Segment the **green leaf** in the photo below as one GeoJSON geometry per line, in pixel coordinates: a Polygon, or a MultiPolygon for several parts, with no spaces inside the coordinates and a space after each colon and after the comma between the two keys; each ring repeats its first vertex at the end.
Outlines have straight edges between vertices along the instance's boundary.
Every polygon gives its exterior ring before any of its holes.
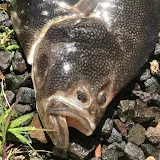
{"type": "Polygon", "coordinates": [[[8,132],[13,132],[11,133],[16,132],[17,132],[17,133],[31,131],[36,130],[36,128],[31,126],[28,126],[24,127],[14,128],[10,128],[9,127],[8,132]]]}
{"type": "Polygon", "coordinates": [[[22,135],[15,132],[11,132],[23,143],[25,143],[29,145],[30,147],[30,144],[28,140],[22,135]]]}
{"type": "Polygon", "coordinates": [[[2,137],[2,133],[0,131],[0,137],[2,137]]]}
{"type": "Polygon", "coordinates": [[[4,112],[0,117],[0,123],[2,123],[8,115],[12,109],[12,106],[4,112]]]}
{"type": "Polygon", "coordinates": [[[32,113],[27,114],[17,118],[14,120],[10,122],[10,124],[9,128],[14,128],[20,125],[30,119],[34,116],[34,115],[33,111],[32,113]]]}
{"type": "Polygon", "coordinates": [[[11,45],[7,47],[4,49],[8,51],[12,50],[19,49],[19,46],[17,45],[11,45]]]}

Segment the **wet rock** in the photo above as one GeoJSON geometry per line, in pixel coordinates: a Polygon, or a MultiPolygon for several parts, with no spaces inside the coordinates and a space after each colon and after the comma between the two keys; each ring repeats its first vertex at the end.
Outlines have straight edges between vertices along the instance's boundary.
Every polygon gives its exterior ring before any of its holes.
{"type": "Polygon", "coordinates": [[[137,91],[133,91],[133,95],[134,94],[140,98],[144,103],[151,103],[149,102],[154,101],[157,106],[159,106],[160,104],[160,95],[159,94],[155,92],[156,93],[150,92],[137,91]]]}
{"type": "Polygon", "coordinates": [[[140,147],[139,147],[136,145],[130,142],[129,141],[125,147],[125,150],[124,151],[127,156],[130,160],[145,160],[144,154],[140,147]]]}
{"type": "Polygon", "coordinates": [[[151,74],[149,69],[146,69],[146,70],[142,75],[140,78],[141,81],[144,81],[150,78],[151,78],[151,74]]]}
{"type": "Polygon", "coordinates": [[[156,78],[152,77],[149,79],[148,79],[144,82],[145,88],[146,91],[149,92],[154,92],[158,91],[158,90],[160,87],[160,86],[156,78]]]}
{"type": "Polygon", "coordinates": [[[35,109],[35,105],[36,103],[35,98],[35,94],[34,89],[33,89],[26,87],[21,87],[18,92],[17,95],[18,97],[19,93],[21,93],[19,103],[25,104],[29,104],[33,109],[35,109]]]}
{"type": "MultiPolygon", "coordinates": [[[[15,98],[15,94],[10,90],[9,90],[5,91],[5,92],[7,100],[11,106],[11,104],[12,104],[15,98]]],[[[9,107],[4,97],[3,95],[3,103],[5,107],[9,107]]]]}
{"type": "Polygon", "coordinates": [[[160,128],[149,127],[146,132],[146,136],[150,142],[155,143],[160,143],[160,128]]]}
{"type": "Polygon", "coordinates": [[[122,122],[126,122],[127,120],[132,118],[134,115],[134,111],[136,103],[134,100],[121,100],[119,105],[118,106],[119,110],[118,113],[119,117],[122,122]]]}
{"type": "Polygon", "coordinates": [[[102,134],[103,135],[109,135],[111,133],[113,126],[113,119],[112,121],[109,117],[105,122],[105,123],[102,128],[102,132],[101,130],[102,134]]]}
{"type": "Polygon", "coordinates": [[[160,55],[160,43],[157,43],[154,53],[154,55],[160,55]]]}
{"type": "Polygon", "coordinates": [[[145,140],[145,128],[139,124],[135,124],[129,132],[128,136],[128,140],[129,142],[133,142],[133,143],[138,145],[142,144],[145,140]]]}
{"type": "Polygon", "coordinates": [[[122,142],[122,135],[113,127],[110,137],[106,140],[110,143],[117,142],[122,142]]]}
{"type": "Polygon", "coordinates": [[[116,160],[120,159],[118,158],[123,156],[123,153],[116,150],[117,149],[109,148],[105,145],[103,145],[102,148],[102,159],[105,160],[116,160]]]}
{"type": "Polygon", "coordinates": [[[72,142],[69,147],[69,154],[72,159],[81,159],[81,160],[85,159],[90,156],[90,154],[94,151],[95,147],[94,145],[90,150],[89,148],[89,150],[80,145],[76,143],[72,142]]]}
{"type": "Polygon", "coordinates": [[[7,74],[6,76],[5,74],[5,79],[6,85],[8,90],[10,90],[14,93],[17,93],[18,89],[22,86],[24,85],[24,77],[22,76],[17,75],[13,74],[7,74]]]}
{"type": "Polygon", "coordinates": [[[33,108],[29,105],[17,104],[15,108],[17,115],[20,116],[31,111],[32,109],[33,108]]]}
{"type": "Polygon", "coordinates": [[[16,52],[12,60],[12,64],[14,72],[20,74],[24,73],[26,70],[27,69],[25,61],[23,58],[21,53],[20,52],[16,52]]]}
{"type": "Polygon", "coordinates": [[[12,53],[7,51],[0,51],[0,69],[3,73],[4,72],[10,67],[12,59],[12,53]]]}
{"type": "Polygon", "coordinates": [[[152,156],[158,159],[157,151],[156,151],[155,147],[152,146],[154,145],[148,144],[141,144],[141,147],[143,151],[147,157],[150,156],[152,156]]]}
{"type": "Polygon", "coordinates": [[[152,109],[152,108],[147,106],[147,104],[140,101],[141,100],[136,100],[136,104],[137,104],[135,108],[135,114],[133,118],[133,121],[137,123],[141,123],[146,122],[153,120],[154,120],[155,116],[155,114],[152,109]]]}
{"type": "Polygon", "coordinates": [[[119,120],[120,119],[115,119],[114,121],[116,129],[118,129],[120,131],[123,136],[127,136],[127,132],[126,125],[119,120]]]}

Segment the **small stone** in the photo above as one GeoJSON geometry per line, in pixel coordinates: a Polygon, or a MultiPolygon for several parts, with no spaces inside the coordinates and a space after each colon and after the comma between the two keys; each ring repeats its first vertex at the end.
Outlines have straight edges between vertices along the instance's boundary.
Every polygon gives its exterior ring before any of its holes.
{"type": "Polygon", "coordinates": [[[120,142],[122,143],[113,142],[112,144],[108,145],[108,149],[115,149],[119,151],[124,151],[126,143],[125,141],[120,142]]]}
{"type": "Polygon", "coordinates": [[[117,142],[122,142],[122,135],[114,128],[113,128],[110,136],[109,139],[106,140],[110,143],[117,142]]]}
{"type": "Polygon", "coordinates": [[[146,132],[146,136],[150,142],[155,143],[160,143],[160,128],[149,127],[146,132]]]}
{"type": "Polygon", "coordinates": [[[9,19],[9,18],[8,14],[7,14],[0,12],[0,22],[5,21],[3,20],[9,19]]]}
{"type": "Polygon", "coordinates": [[[21,104],[17,104],[15,108],[15,110],[18,116],[21,116],[25,114],[26,113],[30,112],[32,110],[31,106],[26,104],[26,105],[21,104]]]}
{"type": "Polygon", "coordinates": [[[149,79],[148,79],[144,82],[145,88],[146,91],[149,92],[157,92],[159,90],[160,86],[156,78],[152,77],[149,79]]]}
{"type": "Polygon", "coordinates": [[[8,90],[10,90],[14,93],[17,93],[18,89],[22,86],[24,85],[24,78],[22,76],[11,74],[7,74],[6,76],[5,74],[5,79],[6,85],[8,90]]]}
{"type": "MultiPolygon", "coordinates": [[[[14,98],[15,100],[15,95],[11,90],[7,90],[6,92],[5,90],[5,93],[7,100],[11,106],[11,103],[12,105],[14,98]]],[[[5,107],[9,107],[4,97],[3,95],[3,103],[5,107]]]]}
{"type": "Polygon", "coordinates": [[[135,108],[135,114],[133,118],[133,121],[139,123],[147,122],[153,120],[154,120],[156,114],[153,112],[152,108],[147,106],[147,104],[140,101],[141,100],[136,100],[136,104],[137,104],[135,108]]]}
{"type": "Polygon", "coordinates": [[[160,43],[157,43],[156,46],[154,53],[154,55],[160,55],[160,43]]]}
{"type": "Polygon", "coordinates": [[[101,130],[102,134],[103,135],[109,135],[111,133],[113,126],[113,119],[112,121],[109,117],[105,122],[105,123],[102,128],[102,132],[101,130]]]}
{"type": "Polygon", "coordinates": [[[139,97],[140,97],[141,101],[145,102],[143,103],[148,103],[152,101],[154,101],[158,107],[160,104],[160,95],[159,94],[155,92],[156,93],[150,92],[137,91],[133,91],[133,95],[134,94],[139,97]]]}
{"type": "Polygon", "coordinates": [[[133,142],[133,143],[138,145],[142,144],[145,140],[145,128],[139,124],[135,124],[129,132],[128,136],[128,140],[129,142],[133,142]]]}
{"type": "Polygon", "coordinates": [[[13,69],[15,72],[16,73],[20,74],[19,73],[21,74],[25,72],[27,68],[26,65],[25,60],[23,58],[21,53],[20,52],[16,52],[12,60],[12,63],[13,69]]]}
{"type": "Polygon", "coordinates": [[[154,146],[150,144],[141,144],[141,147],[146,156],[152,156],[156,158],[157,157],[158,158],[157,152],[155,148],[156,147],[152,147],[154,146]]]}
{"type": "Polygon", "coordinates": [[[147,160],[157,160],[152,156],[150,156],[145,159],[147,160]]]}
{"type": "Polygon", "coordinates": [[[7,13],[4,12],[0,12],[0,29],[5,26],[8,27],[11,25],[11,21],[7,13]]]}
{"type": "Polygon", "coordinates": [[[35,108],[35,103],[36,105],[35,97],[35,93],[34,89],[26,87],[21,87],[18,92],[16,96],[17,97],[21,91],[21,93],[19,103],[28,104],[32,107],[33,107],[34,110],[35,108]]]}
{"type": "Polygon", "coordinates": [[[124,122],[125,122],[130,119],[134,116],[134,110],[136,103],[134,100],[121,100],[119,106],[118,104],[119,111],[118,115],[121,121],[124,122]]]}
{"type": "Polygon", "coordinates": [[[123,153],[121,152],[119,152],[115,149],[111,149],[110,147],[110,149],[105,145],[103,145],[102,148],[102,159],[105,160],[118,160],[118,158],[123,156],[123,153]]]}
{"type": "Polygon", "coordinates": [[[125,150],[124,151],[129,159],[132,160],[145,160],[144,154],[142,150],[140,149],[142,148],[140,148],[136,145],[130,142],[129,141],[125,147],[125,150]]]}
{"type": "Polygon", "coordinates": [[[151,74],[149,69],[146,69],[146,70],[142,75],[140,78],[141,81],[144,81],[150,78],[151,78],[151,74]]]}
{"type": "Polygon", "coordinates": [[[12,58],[12,53],[7,51],[0,51],[0,69],[3,73],[4,72],[8,69],[11,64],[12,58]]]}
{"type": "Polygon", "coordinates": [[[117,130],[118,129],[120,131],[123,136],[127,136],[127,132],[126,125],[118,119],[115,119],[114,122],[117,130]]]}
{"type": "Polygon", "coordinates": [[[94,146],[90,149],[89,150],[85,148],[79,144],[72,142],[69,147],[69,153],[71,158],[74,159],[81,159],[82,160],[89,156],[89,153],[90,155],[92,151],[93,152],[95,148],[95,146],[94,146]]]}

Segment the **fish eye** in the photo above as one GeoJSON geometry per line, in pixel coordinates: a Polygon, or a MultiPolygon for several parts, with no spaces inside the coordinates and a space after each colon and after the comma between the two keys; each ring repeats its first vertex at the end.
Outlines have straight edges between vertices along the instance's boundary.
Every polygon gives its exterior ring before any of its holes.
{"type": "Polygon", "coordinates": [[[87,100],[86,94],[80,90],[78,90],[77,93],[77,99],[79,100],[83,103],[85,103],[87,100]]]}
{"type": "Polygon", "coordinates": [[[106,93],[103,91],[101,91],[98,95],[98,103],[102,105],[103,104],[106,102],[106,93]]]}

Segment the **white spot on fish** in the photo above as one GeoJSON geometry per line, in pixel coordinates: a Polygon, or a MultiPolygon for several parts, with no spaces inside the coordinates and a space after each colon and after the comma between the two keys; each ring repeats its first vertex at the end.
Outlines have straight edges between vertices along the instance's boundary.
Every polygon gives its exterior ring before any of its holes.
{"type": "Polygon", "coordinates": [[[43,10],[41,14],[41,15],[46,16],[50,15],[49,14],[49,12],[44,10],[43,10]]]}

